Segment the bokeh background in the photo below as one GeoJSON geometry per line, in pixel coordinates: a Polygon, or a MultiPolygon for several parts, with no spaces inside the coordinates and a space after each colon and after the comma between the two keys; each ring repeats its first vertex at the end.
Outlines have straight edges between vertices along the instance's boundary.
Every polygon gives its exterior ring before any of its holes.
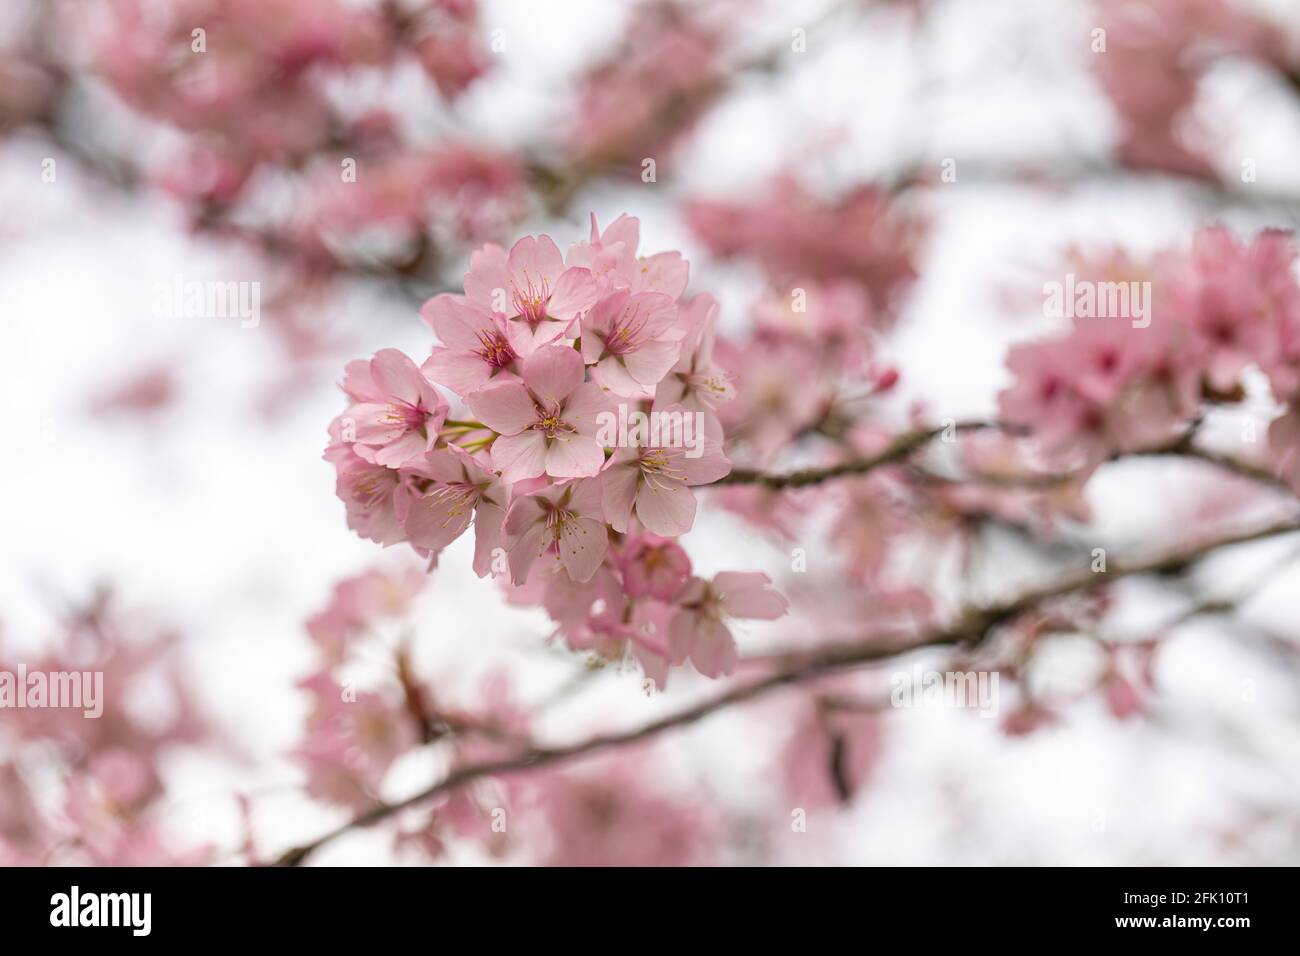
{"type": "MultiPolygon", "coordinates": [[[[295,748],[309,704],[296,683],[317,665],[303,622],[326,604],[335,582],[370,568],[421,568],[404,548],[383,549],[348,532],[323,450],[344,362],[388,346],[421,356],[433,341],[417,310],[426,297],[460,281],[470,249],[434,211],[437,262],[385,258],[406,227],[338,218],[319,233],[348,266],[286,281],[286,265],[247,235],[325,196],[305,172],[260,168],[239,198],[238,230],[212,226],[178,164],[193,131],[137,108],[105,75],[104,36],[122,28],[98,0],[4,5],[0,52],[5,130],[0,145],[0,624],[6,660],[36,658],[78,614],[107,601],[136,632],[174,631],[190,702],[217,731],[200,744],[170,748],[158,758],[166,794],[150,814],[178,844],[209,842],[233,862],[249,830],[265,856],[315,836],[347,815],[303,796],[295,748]],[[178,276],[199,281],[261,280],[264,316],[256,329],[226,318],[161,318],[152,307],[154,286],[178,276]],[[25,63],[60,65],[33,83],[58,101],[22,111],[25,63]]],[[[717,260],[688,219],[693,200],[752,200],[784,173],[821,198],[875,182],[928,225],[915,251],[917,276],[881,346],[901,378],[876,415],[900,423],[918,406],[937,419],[992,416],[1008,345],[1054,327],[1041,311],[1042,286],[1072,249],[1121,247],[1141,254],[1185,243],[1196,226],[1218,220],[1242,231],[1294,225],[1300,208],[1300,92],[1276,58],[1227,49],[1195,72],[1195,98],[1179,120],[1203,165],[1125,158],[1126,119],[1101,74],[1093,31],[1126,4],[1077,2],[724,2],[683,5],[717,37],[719,87],[699,103],[680,96],[671,132],[574,182],[555,185],[597,109],[579,96],[596,64],[626,61],[647,30],[628,29],[654,3],[484,0],[465,34],[483,57],[472,83],[443,97],[416,64],[342,71],[328,82],[329,100],[350,117],[382,104],[418,143],[467,143],[520,160],[526,187],[477,229],[500,240],[546,231],[563,247],[625,211],[641,219],[643,251],[680,249],[691,262],[691,289],[719,296],[723,331],[744,331],[763,277],[751,262],[717,260]],[[640,156],[656,158],[656,182],[640,179],[640,156]]],[[[1118,720],[1102,695],[1086,693],[1098,665],[1086,636],[1056,644],[1039,677],[1071,701],[1052,724],[1021,735],[967,710],[919,709],[884,712],[869,775],[850,804],[814,815],[807,833],[794,833],[772,764],[788,730],[778,700],[715,716],[664,740],[665,783],[733,821],[721,862],[932,864],[1291,864],[1300,860],[1300,668],[1295,541],[1282,540],[1217,557],[1192,580],[1191,600],[1259,586],[1232,615],[1190,618],[1165,642],[1139,715],[1118,720]]],[[[582,691],[547,709],[537,726],[560,739],[644,722],[712,692],[710,682],[689,673],[647,698],[635,673],[588,667],[585,657],[546,641],[552,627],[540,611],[508,606],[495,582],[474,577],[467,538],[447,551],[408,615],[379,626],[412,637],[419,661],[449,699],[472,705],[483,674],[507,666],[520,699],[538,701],[576,681],[582,691]]],[[[1053,546],[1143,549],[1238,503],[1240,489],[1172,462],[1141,461],[1104,470],[1087,488],[1094,521],[1060,532],[1053,546]]],[[[743,565],[790,583],[790,546],[705,500],[687,547],[700,574],[743,565]]],[[[969,569],[940,554],[921,555],[917,573],[942,590],[958,578],[984,596],[1010,595],[1040,567],[1024,552],[969,569]]],[[[790,619],[738,629],[742,653],[855,630],[873,611],[846,599],[841,625],[802,613],[797,582],[790,619]]],[[[1107,633],[1139,639],[1177,615],[1189,594],[1135,584],[1107,633]]],[[[361,831],[325,848],[318,863],[420,862],[381,831],[361,831]]],[[[1281,0],[1242,6],[1300,49],[1300,7],[1281,0]]],[[[385,783],[395,797],[423,785],[439,768],[435,754],[415,754],[385,783]]],[[[1129,4],[1155,18],[1164,41],[1180,30],[1178,4],[1129,4]]],[[[813,572],[834,558],[822,535],[801,539],[813,572]]],[[[451,845],[445,861],[491,862],[481,846],[451,845]]],[[[52,807],[62,798],[59,774],[32,787],[52,807]]],[[[107,42],[125,57],[136,32],[107,42]]],[[[0,727],[10,757],[18,731],[0,727]]],[[[1125,84],[1156,83],[1136,68],[1125,84]]],[[[665,55],[675,78],[690,71],[665,55]]]]}

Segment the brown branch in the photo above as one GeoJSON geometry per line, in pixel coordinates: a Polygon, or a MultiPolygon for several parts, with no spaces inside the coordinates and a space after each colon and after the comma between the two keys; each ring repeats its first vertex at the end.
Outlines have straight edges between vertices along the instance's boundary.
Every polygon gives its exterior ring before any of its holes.
{"type": "Polygon", "coordinates": [[[733,469],[730,473],[708,486],[727,485],[756,485],[775,490],[808,486],[841,477],[856,476],[868,473],[878,467],[902,461],[934,439],[950,431],[965,431],[998,428],[996,424],[972,421],[907,432],[897,437],[881,452],[875,455],[849,459],[838,464],[821,468],[810,468],[784,473],[767,473],[753,469],[733,469]]]}
{"type": "MultiPolygon", "coordinates": [[[[905,461],[914,453],[948,431],[1001,430],[1008,433],[1012,430],[995,422],[967,421],[942,427],[906,432],[897,437],[881,452],[875,455],[849,459],[835,465],[780,473],[771,473],[745,468],[733,469],[729,474],[710,485],[755,485],[774,490],[804,487],[843,477],[861,476],[879,467],[905,461]]],[[[1113,453],[1105,461],[1112,462],[1127,458],[1150,457],[1179,457],[1206,463],[1291,496],[1296,494],[1285,481],[1264,467],[1236,457],[1198,447],[1193,442],[1195,427],[1172,442],[1146,449],[1113,453]]],[[[969,481],[981,484],[1028,490],[1045,490],[1087,477],[1091,470],[1080,470],[1058,473],[1005,474],[980,472],[968,473],[958,478],[951,478],[917,467],[913,475],[919,480],[934,483],[955,483],[969,481]]]]}
{"type": "Polygon", "coordinates": [[[1265,468],[1236,457],[1196,447],[1187,442],[1171,446],[1166,449],[1158,449],[1137,453],[1142,457],[1183,457],[1213,465],[1222,470],[1270,487],[1289,496],[1294,496],[1295,492],[1282,478],[1265,468]]]}
{"type": "Polygon", "coordinates": [[[790,656],[791,663],[766,676],[728,690],[712,698],[634,729],[598,735],[563,746],[536,747],[514,756],[459,767],[429,787],[401,801],[376,805],[318,838],[283,852],[274,865],[293,866],[303,863],[312,853],[356,828],[367,827],[477,779],[539,769],[595,753],[644,741],[670,730],[688,726],[720,710],[764,695],[772,691],[924,648],[979,644],[997,627],[1054,598],[1090,591],[1112,581],[1137,575],[1178,573],[1218,549],[1300,531],[1300,519],[1291,518],[1258,528],[1234,533],[1145,559],[1113,562],[1105,572],[1084,571],[1026,592],[1009,601],[967,611],[954,624],[930,631],[911,641],[899,643],[858,642],[816,649],[790,656]]]}
{"type": "Polygon", "coordinates": [[[1055,193],[1092,188],[1158,188],[1165,185],[1185,190],[1194,197],[1219,206],[1233,206],[1280,212],[1293,218],[1300,214],[1300,193],[1286,188],[1276,188],[1261,184],[1240,184],[1218,179],[1208,179],[1171,170],[1133,168],[1112,160],[1094,160],[1066,156],[1045,165],[1034,161],[958,159],[955,180],[946,184],[940,180],[941,159],[937,158],[914,163],[893,171],[887,178],[896,192],[903,193],[920,187],[952,189],[967,187],[1036,189],[1055,193]]]}

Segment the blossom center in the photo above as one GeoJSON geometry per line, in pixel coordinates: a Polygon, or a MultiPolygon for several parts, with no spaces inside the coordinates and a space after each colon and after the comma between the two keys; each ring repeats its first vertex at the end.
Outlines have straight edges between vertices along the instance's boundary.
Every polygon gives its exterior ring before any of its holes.
{"type": "Polygon", "coordinates": [[[562,419],[562,410],[557,404],[545,408],[539,405],[536,407],[537,419],[531,427],[542,432],[548,439],[552,439],[576,432],[574,427],[562,419]]]}
{"type": "Polygon", "coordinates": [[[648,484],[658,487],[666,487],[668,482],[684,479],[685,472],[678,466],[676,450],[661,448],[650,448],[642,451],[639,462],[642,479],[648,484]]]}
{"type": "Polygon", "coordinates": [[[444,522],[444,527],[467,511],[472,510],[477,503],[479,495],[479,489],[474,485],[456,482],[447,484],[431,492],[432,496],[448,503],[447,516],[444,522]]]}
{"type": "Polygon", "coordinates": [[[356,482],[355,487],[360,503],[366,508],[372,508],[380,505],[396,486],[397,482],[397,472],[389,468],[369,469],[367,474],[356,482]]]}
{"type": "Polygon", "coordinates": [[[385,421],[390,424],[399,426],[406,430],[415,430],[423,427],[430,416],[429,412],[420,405],[414,405],[401,400],[395,400],[389,403],[385,421]]]}
{"type": "Polygon", "coordinates": [[[536,284],[532,278],[528,276],[526,286],[522,289],[517,286],[513,287],[512,301],[517,316],[534,328],[548,318],[546,310],[549,303],[550,293],[548,285],[544,280],[539,280],[536,284]]]}
{"type": "Polygon", "coordinates": [[[640,315],[639,309],[635,307],[625,310],[612,324],[605,340],[606,349],[612,354],[623,355],[636,351],[643,345],[646,338],[645,328],[647,323],[646,318],[640,315]]]}
{"type": "Polygon", "coordinates": [[[480,342],[479,355],[486,363],[496,369],[502,368],[510,364],[517,357],[501,334],[480,331],[476,334],[480,342]]]}

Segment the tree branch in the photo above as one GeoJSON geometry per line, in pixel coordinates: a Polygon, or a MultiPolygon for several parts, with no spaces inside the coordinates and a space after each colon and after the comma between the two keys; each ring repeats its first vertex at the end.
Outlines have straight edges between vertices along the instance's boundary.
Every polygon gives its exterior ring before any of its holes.
{"type": "Polygon", "coordinates": [[[808,486],[841,477],[863,475],[878,467],[902,461],[937,437],[949,432],[998,428],[996,424],[977,421],[951,423],[940,427],[906,432],[893,439],[883,451],[875,455],[849,459],[838,464],[822,468],[810,468],[784,473],[767,473],[753,469],[734,469],[727,475],[715,482],[710,483],[709,487],[721,485],[756,485],[775,490],[808,486]]]}
{"type": "MultiPolygon", "coordinates": [[[[938,437],[950,431],[1011,430],[996,422],[966,421],[935,428],[917,430],[898,435],[884,450],[876,455],[849,459],[832,466],[809,468],[783,473],[770,473],[740,467],[707,487],[722,485],[754,485],[776,490],[809,486],[838,478],[863,475],[879,467],[903,461],[938,437]]],[[[1137,457],[1179,457],[1211,464],[1225,471],[1251,480],[1292,497],[1295,493],[1283,479],[1263,467],[1242,459],[1198,447],[1193,443],[1194,429],[1167,444],[1133,451],[1113,453],[1105,462],[1137,457]]],[[[938,483],[964,481],[1022,489],[1047,489],[1086,477],[1087,471],[1027,474],[968,473],[958,480],[918,468],[917,479],[938,483]]]]}
{"type": "Polygon", "coordinates": [[[757,698],[778,689],[924,648],[980,644],[995,628],[1054,598],[1091,591],[1109,582],[1137,575],[1178,573],[1218,549],[1300,531],[1300,518],[1290,518],[1261,527],[1233,533],[1145,559],[1112,562],[1105,572],[1084,571],[1028,591],[1009,601],[969,610],[948,626],[934,629],[911,641],[887,643],[859,642],[820,648],[789,656],[790,663],[768,675],[634,729],[598,735],[568,745],[532,748],[514,756],[457,767],[431,786],[398,802],[379,804],[312,841],[285,851],[274,865],[291,866],[301,865],[312,853],[354,829],[369,826],[479,778],[540,769],[594,753],[644,741],[672,729],[688,726],[722,709],[757,698]]]}

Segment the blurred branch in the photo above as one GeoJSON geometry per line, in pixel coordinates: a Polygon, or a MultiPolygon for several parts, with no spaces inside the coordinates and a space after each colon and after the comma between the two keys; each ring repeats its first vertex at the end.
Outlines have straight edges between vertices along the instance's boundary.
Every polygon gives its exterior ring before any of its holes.
{"type": "Polygon", "coordinates": [[[399,802],[379,804],[312,841],[287,850],[277,859],[275,866],[300,866],[311,854],[354,829],[368,827],[479,778],[537,770],[599,752],[639,743],[674,729],[685,727],[728,707],[826,675],[901,655],[923,648],[979,645],[997,627],[1055,598],[1093,590],[1115,580],[1146,574],[1166,575],[1180,572],[1219,549],[1300,531],[1300,519],[1292,518],[1253,529],[1226,535],[1145,559],[1111,562],[1108,571],[1078,573],[1029,591],[1006,602],[968,610],[950,626],[934,629],[910,641],[896,643],[858,642],[790,654],[786,665],[768,675],[631,730],[598,735],[571,744],[552,747],[534,747],[514,756],[462,766],[428,787],[399,802]]]}
{"type": "Polygon", "coordinates": [[[730,473],[708,486],[727,485],[757,485],[774,490],[802,487],[817,484],[840,477],[862,475],[882,466],[905,460],[914,452],[947,433],[998,428],[994,423],[971,421],[954,423],[935,428],[921,429],[905,433],[895,438],[884,450],[876,455],[850,459],[835,465],[822,468],[810,468],[784,473],[766,473],[752,469],[733,469],[730,473]]]}
{"type": "Polygon", "coordinates": [[[1139,452],[1138,457],[1182,457],[1207,463],[1227,472],[1268,486],[1289,496],[1294,496],[1295,492],[1284,480],[1262,467],[1238,458],[1194,446],[1189,436],[1184,439],[1165,448],[1139,452]]]}
{"type": "Polygon", "coordinates": [[[1147,189],[1161,185],[1175,185],[1200,193],[1201,197],[1217,204],[1283,210],[1293,217],[1300,217],[1300,193],[1256,183],[1235,185],[1222,180],[1200,178],[1171,171],[1134,169],[1108,161],[1058,159],[1045,164],[1027,164],[1014,161],[958,159],[954,181],[944,184],[939,178],[941,160],[899,168],[887,177],[895,192],[901,193],[921,187],[959,188],[965,186],[1032,188],[1061,192],[1088,187],[1129,187],[1147,189]]]}
{"type": "MultiPolygon", "coordinates": [[[[721,485],[757,485],[773,490],[804,487],[844,477],[863,475],[879,467],[904,461],[937,437],[961,431],[996,430],[1011,433],[1011,429],[996,422],[966,421],[935,428],[915,430],[896,437],[884,450],[876,455],[849,459],[836,465],[779,473],[768,473],[753,469],[738,468],[706,487],[721,485]]],[[[1190,459],[1212,465],[1226,472],[1251,480],[1292,497],[1296,494],[1285,481],[1265,468],[1245,460],[1195,446],[1194,439],[1197,428],[1196,424],[1170,443],[1145,449],[1113,452],[1105,462],[1114,462],[1127,458],[1170,457],[1190,459]]],[[[1028,473],[966,472],[959,478],[952,478],[915,465],[912,472],[918,480],[936,484],[971,482],[1017,489],[1049,489],[1086,478],[1092,468],[1056,473],[1028,473]]]]}

